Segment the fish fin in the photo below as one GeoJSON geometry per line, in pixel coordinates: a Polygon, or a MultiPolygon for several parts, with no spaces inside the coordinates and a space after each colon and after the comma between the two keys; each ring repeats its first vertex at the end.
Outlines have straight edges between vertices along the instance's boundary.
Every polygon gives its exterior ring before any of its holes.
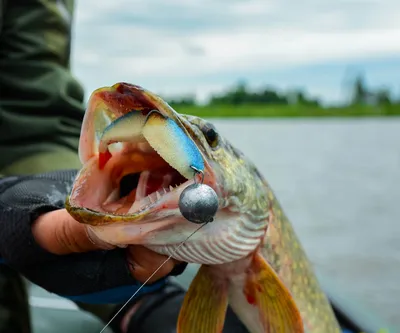
{"type": "Polygon", "coordinates": [[[261,255],[260,253],[256,253],[253,258],[250,266],[245,277],[242,291],[238,291],[232,283],[230,290],[230,303],[234,311],[251,332],[292,333],[304,333],[304,329],[302,319],[299,311],[290,293],[273,269],[261,255]]]}
{"type": "Polygon", "coordinates": [[[228,282],[224,283],[219,280],[214,279],[207,266],[202,265],[192,282],[185,296],[178,319],[177,329],[177,333],[221,333],[223,328],[228,302],[228,282]]]}

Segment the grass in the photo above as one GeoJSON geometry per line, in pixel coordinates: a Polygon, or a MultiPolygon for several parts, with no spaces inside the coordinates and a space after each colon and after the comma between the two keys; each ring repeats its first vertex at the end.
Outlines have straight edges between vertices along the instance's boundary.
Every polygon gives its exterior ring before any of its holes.
{"type": "Polygon", "coordinates": [[[206,118],[217,117],[370,117],[391,116],[400,115],[400,104],[381,106],[376,106],[360,105],[344,107],[335,107],[325,108],[313,106],[297,105],[259,105],[250,104],[246,105],[240,105],[236,106],[226,105],[196,106],[184,106],[172,105],[179,113],[190,114],[206,118]]]}

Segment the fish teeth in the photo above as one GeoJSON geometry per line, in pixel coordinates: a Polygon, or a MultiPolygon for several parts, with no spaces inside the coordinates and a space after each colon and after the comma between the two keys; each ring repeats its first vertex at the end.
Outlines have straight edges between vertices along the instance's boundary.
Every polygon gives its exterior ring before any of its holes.
{"type": "Polygon", "coordinates": [[[143,202],[142,209],[143,209],[150,205],[151,203],[152,205],[152,202],[150,198],[149,197],[149,196],[146,197],[141,200],[143,202]]]}
{"type": "Polygon", "coordinates": [[[132,205],[128,212],[129,213],[133,213],[144,209],[158,201],[161,200],[163,195],[168,193],[174,189],[174,187],[170,185],[169,188],[162,188],[146,196],[147,197],[137,199],[132,205]]]}
{"type": "Polygon", "coordinates": [[[163,176],[163,180],[162,187],[168,187],[169,183],[170,184],[172,180],[172,176],[171,174],[167,174],[163,176]]]}
{"type": "Polygon", "coordinates": [[[151,203],[151,204],[155,204],[153,203],[155,202],[151,196],[152,195],[148,195],[147,197],[151,203]]]}
{"type": "Polygon", "coordinates": [[[140,200],[145,197],[146,186],[148,182],[150,175],[150,171],[146,170],[142,172],[141,172],[137,188],[136,193],[136,197],[139,201],[140,200]]]}
{"type": "Polygon", "coordinates": [[[123,148],[123,144],[120,142],[114,142],[116,143],[112,143],[108,145],[108,149],[111,154],[116,153],[122,150],[123,148]]]}
{"type": "Polygon", "coordinates": [[[119,197],[119,190],[118,188],[114,190],[113,190],[107,198],[103,204],[106,204],[117,201],[119,197]]]}
{"type": "Polygon", "coordinates": [[[135,212],[140,211],[146,208],[155,202],[153,198],[149,196],[147,196],[143,198],[134,202],[128,212],[128,214],[134,213],[135,212]]]}
{"type": "Polygon", "coordinates": [[[136,200],[132,205],[128,212],[128,214],[130,214],[137,211],[141,209],[141,204],[140,200],[136,200]]]}

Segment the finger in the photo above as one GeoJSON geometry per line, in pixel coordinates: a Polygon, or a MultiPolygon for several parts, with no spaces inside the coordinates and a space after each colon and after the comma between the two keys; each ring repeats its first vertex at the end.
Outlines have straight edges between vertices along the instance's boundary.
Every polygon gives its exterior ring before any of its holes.
{"type": "Polygon", "coordinates": [[[43,214],[33,223],[32,228],[33,235],[36,241],[41,247],[50,252],[59,255],[77,252],[85,252],[104,248],[104,244],[95,244],[89,237],[85,226],[73,219],[65,209],[60,209],[43,214]]]}
{"type": "Polygon", "coordinates": [[[167,256],[156,253],[142,246],[137,245],[133,246],[129,246],[127,250],[128,250],[128,261],[130,264],[130,268],[131,272],[135,279],[141,282],[145,282],[159,267],[159,269],[149,281],[151,283],[156,281],[168,275],[174,268],[180,262],[172,258],[166,262],[167,256]],[[165,263],[162,267],[159,266],[165,263]]]}

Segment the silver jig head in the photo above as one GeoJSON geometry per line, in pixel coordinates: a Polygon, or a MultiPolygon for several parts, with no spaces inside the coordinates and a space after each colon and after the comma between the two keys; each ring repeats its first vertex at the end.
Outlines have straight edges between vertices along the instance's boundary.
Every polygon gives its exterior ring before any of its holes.
{"type": "Polygon", "coordinates": [[[182,192],[179,199],[179,208],[182,215],[189,221],[198,224],[212,222],[218,209],[218,197],[215,191],[209,186],[204,184],[204,172],[192,166],[191,167],[195,172],[194,179],[194,183],[185,188],[182,192]],[[196,182],[196,177],[199,173],[202,177],[200,183],[196,182]]]}

